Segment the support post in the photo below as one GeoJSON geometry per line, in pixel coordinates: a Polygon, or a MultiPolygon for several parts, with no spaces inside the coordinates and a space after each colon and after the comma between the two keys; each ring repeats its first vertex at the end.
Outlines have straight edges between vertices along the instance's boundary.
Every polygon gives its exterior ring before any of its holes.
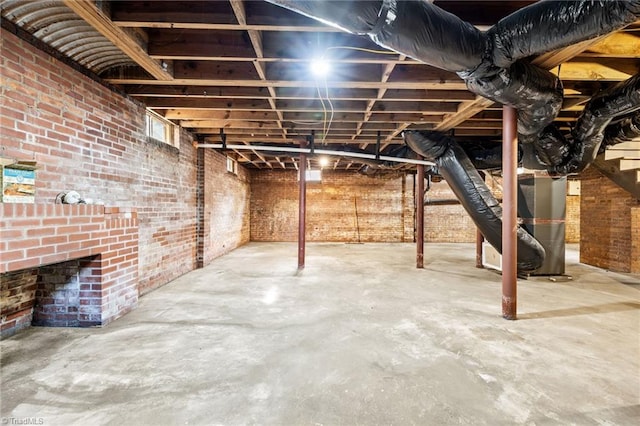
{"type": "Polygon", "coordinates": [[[482,233],[481,233],[479,229],[476,229],[476,268],[483,268],[483,260],[482,262],[483,254],[483,247],[484,237],[482,233]]]}
{"type": "MultiPolygon", "coordinates": [[[[299,218],[298,241],[298,270],[304,269],[305,265],[305,246],[306,240],[305,236],[306,226],[306,163],[307,161],[305,152],[300,154],[299,181],[299,218]]],[[[301,142],[301,148],[305,148],[305,142],[301,142]]]]}
{"type": "Polygon", "coordinates": [[[502,166],[503,178],[502,257],[502,315],[504,319],[513,320],[517,318],[517,197],[517,113],[514,107],[503,106],[503,155],[502,166]]]}
{"type": "MultiPolygon", "coordinates": [[[[476,268],[483,268],[483,260],[482,262],[483,254],[483,247],[484,237],[479,228],[476,228],[476,268]]],[[[485,179],[485,173],[482,171],[478,171],[483,180],[485,179]]]]}
{"type": "Polygon", "coordinates": [[[421,269],[424,268],[424,191],[425,172],[424,165],[417,165],[417,186],[415,194],[416,210],[416,242],[417,246],[416,267],[421,269]]]}

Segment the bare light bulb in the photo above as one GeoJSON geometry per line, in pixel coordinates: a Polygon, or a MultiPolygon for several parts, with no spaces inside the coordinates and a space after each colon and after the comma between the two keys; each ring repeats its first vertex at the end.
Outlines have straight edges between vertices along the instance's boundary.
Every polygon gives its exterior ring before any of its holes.
{"type": "Polygon", "coordinates": [[[329,74],[330,68],[330,64],[326,59],[322,58],[313,58],[310,63],[310,69],[312,74],[317,77],[324,77],[329,74]]]}

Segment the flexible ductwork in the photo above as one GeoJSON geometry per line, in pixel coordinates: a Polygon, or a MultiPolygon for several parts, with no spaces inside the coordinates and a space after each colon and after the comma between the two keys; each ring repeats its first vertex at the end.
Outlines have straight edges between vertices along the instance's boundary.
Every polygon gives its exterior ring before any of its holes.
{"type": "MultiPolygon", "coordinates": [[[[428,160],[436,163],[439,174],[443,176],[487,241],[501,253],[502,249],[502,209],[478,172],[469,159],[464,151],[454,139],[439,132],[419,131],[405,131],[404,135],[406,143],[415,151],[428,160]]],[[[522,228],[518,227],[517,234],[517,266],[519,271],[531,271],[540,267],[544,261],[545,251],[541,244],[522,228]]]]}
{"type": "MultiPolygon", "coordinates": [[[[356,34],[367,35],[378,44],[432,66],[458,73],[472,92],[518,110],[518,126],[519,142],[533,145],[539,161],[552,173],[565,174],[584,169],[593,159],[602,141],[604,130],[614,117],[634,112],[610,92],[592,100],[569,141],[551,125],[561,109],[563,95],[561,82],[555,75],[528,62],[527,58],[597,37],[621,28],[640,18],[640,0],[540,1],[522,9],[501,20],[488,31],[483,32],[427,1],[380,0],[376,1],[332,1],[266,0],[356,34]]],[[[487,239],[497,250],[501,248],[501,210],[482,182],[470,161],[455,141],[441,134],[407,131],[404,139],[416,152],[437,163],[441,172],[487,239]]],[[[541,265],[545,252],[536,240],[520,228],[518,232],[519,269],[530,270],[541,265]]],[[[627,97],[628,104],[640,105],[634,94],[627,97]]]]}
{"type": "MultiPolygon", "coordinates": [[[[591,99],[585,107],[565,145],[570,147],[566,162],[549,169],[550,173],[560,175],[581,172],[594,160],[605,137],[605,130],[613,119],[630,115],[640,110],[640,73],[633,77],[612,87],[591,99]]],[[[630,131],[633,127],[633,116],[618,128],[624,131],[630,131]]],[[[617,125],[610,132],[616,132],[617,125]]],[[[544,143],[546,134],[541,139],[544,143]]],[[[609,139],[609,143],[614,140],[609,139]]]]}
{"type": "Polygon", "coordinates": [[[266,0],[352,33],[368,36],[378,44],[435,67],[458,73],[472,92],[505,105],[512,106],[519,110],[518,131],[522,143],[533,143],[541,162],[559,171],[558,165],[570,161],[566,156],[580,154],[575,150],[569,150],[561,138],[546,138],[541,144],[538,137],[559,113],[562,101],[562,89],[560,81],[556,76],[527,62],[525,58],[550,51],[609,33],[637,20],[640,15],[640,0],[615,1],[607,0],[581,1],[539,1],[502,19],[487,32],[481,32],[470,24],[426,1],[379,0],[375,1],[334,1],[266,0]]]}
{"type": "Polygon", "coordinates": [[[640,137],[640,111],[639,111],[631,115],[622,119],[606,128],[603,142],[599,151],[604,151],[604,147],[613,145],[631,140],[640,137]]]}

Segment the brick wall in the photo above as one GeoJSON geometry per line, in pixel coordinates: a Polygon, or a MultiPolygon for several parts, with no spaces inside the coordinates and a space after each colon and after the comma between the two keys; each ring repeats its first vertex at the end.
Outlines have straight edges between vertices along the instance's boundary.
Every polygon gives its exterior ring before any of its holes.
{"type": "Polygon", "coordinates": [[[475,242],[476,234],[476,226],[461,204],[459,204],[455,195],[445,180],[438,182],[432,182],[425,196],[427,203],[425,206],[425,242],[475,242]],[[451,204],[439,204],[449,202],[451,204]]]}
{"type": "MultiPolygon", "coordinates": [[[[148,141],[144,133],[145,111],[143,106],[75,71],[3,29],[0,69],[2,84],[0,131],[0,155],[22,159],[35,159],[38,163],[36,191],[36,204],[53,204],[57,193],[75,189],[83,196],[110,205],[136,208],[138,213],[140,246],[145,248],[139,252],[139,291],[145,293],[164,284],[196,267],[197,175],[196,152],[190,134],[181,132],[179,149],[162,143],[148,141]]],[[[243,238],[223,237],[224,250],[229,250],[240,241],[245,241],[249,231],[246,219],[240,217],[240,228],[235,221],[232,229],[242,228],[243,238]]],[[[217,196],[237,190],[223,185],[217,188],[217,196]]],[[[225,157],[212,152],[209,157],[225,157]]],[[[220,159],[210,162],[219,167],[220,159]]],[[[212,256],[223,251],[215,249],[212,256]]],[[[227,226],[219,224],[217,231],[227,226]]],[[[221,235],[213,234],[214,240],[221,235]]]]}
{"type": "Polygon", "coordinates": [[[638,227],[640,210],[640,201],[619,187],[592,167],[581,176],[581,197],[580,262],[619,272],[640,273],[640,228],[638,227]]]}
{"type": "MultiPolygon", "coordinates": [[[[408,201],[413,196],[411,187],[407,188],[407,182],[404,174],[394,174],[367,176],[349,172],[338,172],[324,170],[322,183],[307,183],[307,233],[306,237],[308,241],[327,241],[362,242],[381,241],[390,242],[413,241],[413,221],[406,218],[408,201]]],[[[297,171],[259,171],[251,173],[251,241],[297,241],[298,223],[298,192],[297,171]]]]}
{"type": "Polygon", "coordinates": [[[37,269],[27,269],[8,273],[0,274],[0,339],[13,334],[31,325],[37,285],[37,269]]]}
{"type": "Polygon", "coordinates": [[[71,324],[81,326],[104,325],[135,308],[138,300],[138,227],[137,212],[131,208],[114,208],[95,205],[29,204],[0,204],[0,276],[3,290],[10,298],[2,306],[0,321],[4,334],[11,333],[13,327],[18,327],[32,315],[34,303],[40,295],[40,308],[34,318],[36,323],[51,325],[71,324]],[[33,292],[30,283],[24,284],[24,279],[34,272],[19,273],[37,270],[37,292],[33,292]],[[15,317],[20,311],[22,319],[15,317]],[[80,264],[77,259],[85,259],[80,264]]]}
{"type": "Polygon", "coordinates": [[[404,230],[403,241],[408,242],[416,242],[416,223],[415,218],[416,200],[414,196],[414,186],[416,183],[416,174],[408,174],[404,176],[403,183],[403,195],[404,193],[403,202],[403,228],[404,230]]]}
{"type": "Polygon", "coordinates": [[[200,154],[202,158],[203,200],[201,207],[204,208],[201,239],[202,239],[201,256],[205,265],[215,258],[249,241],[250,233],[249,219],[250,221],[249,205],[250,187],[248,170],[239,166],[237,175],[226,171],[226,156],[222,155],[211,150],[205,150],[200,154]]]}
{"type": "Polygon", "coordinates": [[[580,195],[567,195],[566,200],[565,236],[565,243],[580,243],[580,195]]]}
{"type": "Polygon", "coordinates": [[[640,206],[638,207],[632,207],[630,211],[631,227],[631,254],[630,258],[631,262],[630,271],[636,273],[640,273],[640,206]]]}

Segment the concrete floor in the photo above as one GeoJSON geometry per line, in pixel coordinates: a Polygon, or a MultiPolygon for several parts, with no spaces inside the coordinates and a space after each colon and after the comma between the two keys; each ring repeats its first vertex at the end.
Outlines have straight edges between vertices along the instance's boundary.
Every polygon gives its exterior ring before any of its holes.
{"type": "Polygon", "coordinates": [[[426,245],[426,270],[414,269],[415,246],[411,244],[309,244],[306,270],[296,273],[297,245],[252,243],[143,297],[137,310],[102,329],[32,328],[2,342],[2,424],[13,424],[27,417],[46,425],[229,425],[252,424],[279,425],[484,425],[640,425],[640,277],[609,272],[577,263],[575,247],[568,252],[567,271],[574,280],[556,283],[542,277],[519,281],[519,321],[502,320],[500,278],[494,271],[475,269],[473,244],[426,245]]]}

